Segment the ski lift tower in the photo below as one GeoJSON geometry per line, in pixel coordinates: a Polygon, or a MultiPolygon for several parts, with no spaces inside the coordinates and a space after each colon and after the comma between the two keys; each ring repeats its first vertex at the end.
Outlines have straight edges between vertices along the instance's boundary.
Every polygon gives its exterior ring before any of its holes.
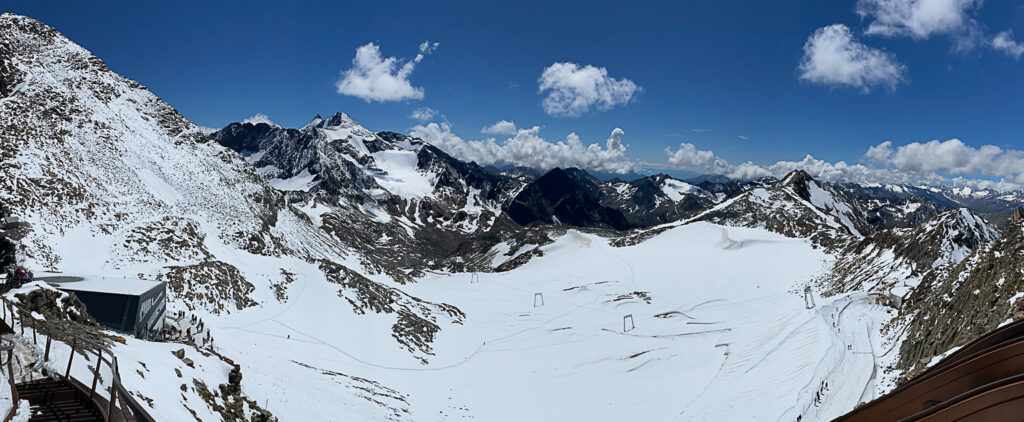
{"type": "Polygon", "coordinates": [[[815,304],[813,298],[812,292],[810,286],[806,286],[804,290],[804,296],[806,309],[811,309],[815,307],[815,304]]]}

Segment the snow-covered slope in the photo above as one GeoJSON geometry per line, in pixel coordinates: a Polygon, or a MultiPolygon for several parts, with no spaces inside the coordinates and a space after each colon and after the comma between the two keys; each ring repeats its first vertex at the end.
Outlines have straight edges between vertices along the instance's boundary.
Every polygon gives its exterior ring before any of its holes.
{"type": "Polygon", "coordinates": [[[947,270],[927,274],[919,287],[909,295],[904,317],[895,322],[893,331],[902,332],[903,341],[900,347],[898,367],[910,376],[921,370],[935,357],[957,346],[961,346],[988,331],[1024,317],[1024,224],[1024,210],[1018,210],[1016,221],[1011,220],[1002,236],[977,248],[958,262],[951,264],[947,270]]]}
{"type": "Polygon", "coordinates": [[[835,185],[841,190],[861,204],[869,223],[880,229],[913,227],[938,214],[955,208],[966,208],[992,222],[1000,231],[1014,210],[1024,205],[1024,193],[1019,191],[999,192],[992,190],[978,190],[967,187],[935,186],[917,186],[898,184],[847,184],[835,185]]]}
{"type": "Polygon", "coordinates": [[[659,174],[638,179],[628,182],[606,181],[602,203],[621,210],[635,226],[644,227],[672,222],[692,215],[725,199],[728,195],[712,193],[699,186],[682,181],[663,174],[659,174]]]}
{"type": "MultiPolygon", "coordinates": [[[[170,309],[203,318],[214,339],[202,349],[130,339],[116,346],[131,391],[153,400],[152,410],[161,420],[181,420],[194,409],[206,420],[219,416],[206,391],[233,379],[246,398],[286,420],[830,420],[889,388],[894,377],[1007,318],[1023,316],[1020,221],[1000,238],[977,213],[959,209],[940,214],[946,203],[872,202],[878,197],[819,182],[800,170],[780,180],[683,182],[660,174],[631,181],[602,181],[579,169],[560,170],[550,187],[518,170],[516,178],[454,159],[435,147],[398,133],[369,131],[341,112],[294,130],[263,124],[233,124],[210,137],[140,85],[113,72],[96,57],[39,22],[5,13],[0,25],[0,201],[28,222],[15,233],[17,259],[31,268],[102,277],[161,279],[170,283],[170,309]],[[544,201],[522,201],[526,209],[544,211],[540,223],[523,228],[508,215],[516,197],[534,195],[544,201]],[[878,304],[881,292],[901,293],[909,302],[901,314],[878,304]],[[896,220],[914,227],[890,229],[896,220]]],[[[89,371],[83,360],[73,371],[89,371]]]]}
{"type": "Polygon", "coordinates": [[[464,163],[417,139],[391,132],[374,133],[364,128],[345,113],[337,113],[325,120],[318,116],[301,129],[286,129],[264,123],[234,123],[210,135],[213,139],[245,156],[271,184],[284,190],[323,194],[317,199],[341,207],[353,207],[373,218],[381,219],[381,212],[407,221],[412,226],[429,226],[469,232],[487,228],[500,213],[503,203],[512,197],[520,186],[518,180],[490,173],[472,163],[464,163]]]}
{"type": "Polygon", "coordinates": [[[699,213],[686,221],[706,221],[724,225],[762,228],[791,237],[814,238],[817,244],[831,245],[838,241],[854,239],[861,235],[863,220],[854,205],[840,193],[817,182],[803,171],[798,170],[787,175],[784,179],[769,186],[755,187],[699,213]]]}
{"type": "Polygon", "coordinates": [[[391,132],[374,133],[364,128],[344,113],[337,113],[325,120],[318,116],[301,129],[287,129],[267,124],[234,123],[210,135],[213,139],[245,156],[269,184],[286,191],[288,202],[304,213],[316,227],[320,227],[374,261],[396,267],[417,270],[443,260],[454,252],[465,236],[488,231],[502,216],[504,207],[524,186],[523,180],[489,172],[474,163],[463,162],[418,139],[391,132]]]}
{"type": "Polygon", "coordinates": [[[615,248],[608,239],[570,230],[542,249],[542,255],[509,272],[485,274],[435,274],[404,287],[409,293],[428,300],[449,302],[465,312],[464,324],[440,331],[433,344],[436,355],[426,366],[352,338],[368,328],[330,309],[314,315],[325,295],[317,284],[306,285],[291,303],[265,312],[243,312],[217,321],[230,327],[217,340],[226,348],[256,354],[281,362],[296,362],[281,368],[246,369],[246,380],[261,390],[278,390],[303,382],[309,394],[289,397],[286,410],[269,406],[285,419],[309,419],[330,410],[355,419],[444,420],[467,418],[486,420],[739,420],[753,418],[827,420],[852,408],[861,398],[873,396],[871,351],[880,349],[876,325],[888,318],[884,310],[860,295],[827,299],[816,297],[819,308],[805,310],[801,287],[828,263],[827,255],[804,240],[787,238],[758,229],[727,228],[698,222],[669,230],[637,246],[615,248]],[[331,405],[335,397],[359,392],[361,379],[372,379],[396,393],[376,398],[386,405],[379,413],[361,413],[331,405]],[[830,383],[826,405],[812,405],[820,382],[830,383]],[[723,229],[738,245],[727,250],[719,246],[723,229]],[[846,356],[848,342],[865,354],[846,356]],[[840,330],[832,328],[832,315],[838,313],[840,330]]]}
{"type": "Polygon", "coordinates": [[[891,291],[899,296],[905,296],[918,285],[926,274],[934,270],[948,271],[948,267],[957,265],[976,249],[986,246],[999,237],[998,233],[977,215],[963,208],[942,213],[914,228],[883,230],[849,245],[837,254],[838,258],[830,273],[822,279],[824,287],[835,292],[843,292],[859,290],[886,292],[891,291]]]}
{"type": "MultiPolygon", "coordinates": [[[[0,156],[0,200],[27,223],[16,254],[20,263],[40,273],[44,270],[111,277],[168,280],[172,310],[188,310],[208,320],[238,313],[263,313],[267,308],[287,301],[291,285],[322,285],[321,305],[356,321],[365,320],[375,329],[359,334],[360,341],[418,363],[431,358],[433,337],[441,328],[461,321],[462,313],[450,306],[423,301],[392,287],[408,277],[386,264],[368,262],[349,244],[317,227],[307,213],[268,184],[242,156],[210,140],[192,123],[140,85],[111,71],[102,61],[46,25],[26,17],[6,13],[0,16],[0,156]]],[[[243,371],[267,365],[267,361],[237,359],[243,371]]],[[[363,398],[347,395],[337,399],[352,406],[366,405],[363,398]]],[[[185,403],[163,403],[156,408],[178,408],[185,403]]],[[[254,391],[263,400],[272,393],[254,391]]]]}

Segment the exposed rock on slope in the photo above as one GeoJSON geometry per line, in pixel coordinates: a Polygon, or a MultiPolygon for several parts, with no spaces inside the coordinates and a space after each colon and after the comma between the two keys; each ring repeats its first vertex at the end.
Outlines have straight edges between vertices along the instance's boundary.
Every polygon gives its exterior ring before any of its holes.
{"type": "MultiPolygon", "coordinates": [[[[4,166],[0,166],[0,199],[23,213],[35,229],[23,241],[25,254],[45,268],[62,268],[69,232],[86,225],[106,236],[122,236],[137,226],[171,214],[182,216],[202,215],[217,227],[217,236],[224,242],[255,253],[279,253],[281,248],[267,231],[280,207],[274,190],[264,183],[239,156],[209,141],[196,126],[137,83],[110,71],[102,61],[45,25],[25,17],[7,14],[0,18],[0,71],[7,87],[0,102],[0,153],[4,158],[4,166]]],[[[96,242],[76,251],[84,255],[93,254],[97,265],[107,264],[107,245],[96,242]]]]}
{"type": "MultiPolygon", "coordinates": [[[[630,225],[619,210],[601,205],[598,199],[587,189],[587,185],[582,186],[564,170],[556,168],[527,186],[512,200],[507,209],[508,216],[521,225],[527,225],[536,222],[550,224],[565,224],[573,226],[594,227],[605,227],[621,230],[627,229],[630,225]]],[[[598,189],[595,185],[592,189],[598,189]]]]}
{"type": "Polygon", "coordinates": [[[629,182],[614,180],[603,183],[600,200],[602,204],[622,211],[632,226],[645,227],[672,222],[692,215],[732,195],[713,193],[703,188],[662,174],[640,178],[629,182]]]}
{"type": "Polygon", "coordinates": [[[956,346],[962,345],[1006,322],[1024,317],[1024,221],[1010,222],[1002,236],[993,242],[980,248],[947,272],[935,272],[933,277],[926,276],[919,287],[912,292],[902,312],[906,315],[897,325],[906,331],[906,338],[901,345],[899,365],[910,376],[923,369],[930,360],[956,346]]]}
{"type": "Polygon", "coordinates": [[[288,203],[295,211],[305,214],[312,224],[323,228],[338,239],[379,263],[389,266],[417,270],[430,262],[447,258],[465,235],[488,230],[502,214],[502,207],[523,187],[523,180],[492,173],[473,163],[463,162],[418,139],[392,132],[374,133],[364,128],[344,113],[338,113],[325,120],[318,116],[302,129],[286,129],[266,124],[233,123],[210,137],[244,155],[270,184],[287,192],[288,203]]]}
{"type": "Polygon", "coordinates": [[[966,209],[957,209],[940,214],[914,228],[883,230],[849,245],[837,252],[838,259],[829,274],[822,279],[827,293],[839,293],[857,290],[886,292],[891,290],[901,297],[921,281],[925,274],[934,271],[948,271],[948,267],[957,265],[975,250],[992,242],[999,236],[983,219],[966,209]]]}
{"type": "MultiPolygon", "coordinates": [[[[169,281],[171,300],[203,314],[232,313],[278,300],[281,269],[306,269],[304,277],[322,281],[330,275],[308,263],[323,261],[344,265],[375,289],[388,289],[382,283],[407,281],[408,275],[383,262],[364,259],[353,246],[319,228],[317,212],[298,206],[267,182],[241,155],[210,140],[198,127],[139,84],[111,71],[101,60],[46,25],[26,17],[6,13],[0,17],[0,79],[4,80],[0,108],[0,201],[18,211],[29,224],[19,246],[19,260],[37,271],[51,269],[76,274],[155,278],[169,281]]],[[[395,302],[389,310],[360,309],[355,313],[380,313],[405,327],[420,319],[434,322],[434,331],[454,322],[458,310],[410,298],[395,302]]],[[[358,128],[342,114],[322,123],[327,130],[374,138],[366,142],[330,143],[323,150],[363,148],[403,156],[414,146],[411,141],[379,138],[358,128]]],[[[415,330],[402,330],[392,336],[382,332],[383,339],[418,356],[428,349],[432,337],[415,330]]],[[[282,154],[275,171],[290,172],[300,165],[318,168],[324,157],[282,154]]],[[[372,184],[394,176],[383,171],[365,177],[372,184]]],[[[325,180],[344,185],[340,175],[325,168],[325,180]]],[[[244,138],[238,145],[250,145],[244,138]]],[[[268,133],[278,129],[261,128],[268,133]]]]}
{"type": "Polygon", "coordinates": [[[782,180],[770,186],[754,188],[698,214],[691,220],[711,222],[724,225],[762,228],[791,237],[813,238],[815,242],[824,245],[833,245],[838,241],[856,237],[865,226],[857,208],[842,194],[826,186],[820,184],[804,172],[799,170],[791,173],[782,180]]]}

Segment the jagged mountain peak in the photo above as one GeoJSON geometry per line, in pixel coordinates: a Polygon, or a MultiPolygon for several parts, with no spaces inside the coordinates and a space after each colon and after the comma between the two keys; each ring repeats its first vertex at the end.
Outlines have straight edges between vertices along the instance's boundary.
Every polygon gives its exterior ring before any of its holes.
{"type": "Polygon", "coordinates": [[[820,191],[822,186],[810,174],[803,170],[798,169],[790,172],[785,177],[774,184],[776,187],[790,190],[802,199],[806,201],[812,201],[812,190],[820,191]]]}
{"type": "Polygon", "coordinates": [[[323,120],[322,116],[320,114],[316,114],[313,119],[302,128],[305,129],[319,125],[323,120]]]}
{"type": "Polygon", "coordinates": [[[986,237],[997,237],[995,231],[991,229],[986,221],[968,208],[962,207],[954,210],[943,212],[919,227],[920,230],[931,231],[941,228],[964,229],[986,235],[986,237]]]}
{"type": "Polygon", "coordinates": [[[918,257],[918,264],[923,267],[936,267],[947,264],[956,264],[964,260],[972,251],[997,239],[999,235],[985,220],[966,208],[960,208],[955,210],[947,211],[936,216],[915,228],[907,230],[906,238],[910,241],[907,253],[918,257]]]}
{"type": "Polygon", "coordinates": [[[362,126],[349,115],[343,112],[337,112],[329,118],[317,124],[317,127],[326,128],[343,127],[349,127],[362,126]]]}
{"type": "Polygon", "coordinates": [[[754,183],[744,192],[698,215],[697,219],[750,227],[762,227],[788,236],[801,237],[813,237],[823,244],[832,244],[837,238],[852,235],[855,239],[873,231],[864,219],[862,211],[856,202],[834,187],[820,183],[803,170],[794,170],[781,180],[767,185],[754,183]]]}
{"type": "Polygon", "coordinates": [[[516,222],[523,225],[539,222],[549,224],[565,224],[573,226],[602,227],[622,230],[629,228],[630,224],[621,212],[613,208],[602,205],[599,198],[600,186],[592,186],[589,174],[579,169],[570,169],[554,168],[522,189],[507,207],[506,213],[516,222]]]}
{"type": "Polygon", "coordinates": [[[801,169],[796,169],[787,174],[784,178],[777,182],[778,185],[783,186],[800,186],[805,185],[810,182],[817,182],[809,173],[801,169]]]}

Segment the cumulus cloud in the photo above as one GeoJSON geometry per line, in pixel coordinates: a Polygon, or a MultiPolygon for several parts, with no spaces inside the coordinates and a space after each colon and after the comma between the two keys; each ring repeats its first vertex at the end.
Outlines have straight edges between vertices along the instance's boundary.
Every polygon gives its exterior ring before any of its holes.
{"type": "Polygon", "coordinates": [[[894,183],[920,185],[933,185],[954,182],[959,186],[970,186],[983,189],[1008,190],[1018,190],[1024,188],[1024,151],[1003,149],[993,145],[972,147],[955,138],[945,141],[916,142],[896,147],[890,142],[884,142],[869,148],[863,157],[866,164],[851,164],[844,161],[828,162],[809,155],[798,161],[781,161],[765,165],[749,162],[733,164],[709,151],[697,149],[694,145],[684,143],[677,149],[665,148],[668,159],[668,168],[704,173],[722,174],[733,178],[750,180],[768,176],[779,178],[794,170],[801,169],[820,180],[832,182],[867,183],[894,183]]]}
{"type": "Polygon", "coordinates": [[[665,151],[669,156],[668,161],[671,166],[682,169],[687,168],[701,168],[708,165],[715,157],[713,151],[698,150],[695,145],[688,143],[680,143],[678,149],[672,150],[671,147],[666,147],[665,151]]]}
{"type": "Polygon", "coordinates": [[[975,175],[1001,177],[1008,182],[1024,184],[1024,151],[1016,150],[1006,150],[994,145],[983,145],[977,148],[966,145],[961,140],[953,138],[946,141],[933,140],[925,143],[915,142],[893,148],[893,143],[888,141],[869,148],[866,157],[873,161],[895,169],[917,173],[939,172],[954,175],[975,175]]]}
{"type": "Polygon", "coordinates": [[[262,113],[257,113],[243,120],[243,123],[248,123],[252,124],[265,123],[274,126],[278,126],[274,122],[270,120],[268,116],[262,113]]]}
{"type": "Polygon", "coordinates": [[[918,40],[926,39],[936,35],[948,35],[954,40],[954,51],[966,51],[974,48],[981,38],[981,27],[970,15],[982,5],[982,0],[859,0],[856,9],[860,17],[871,20],[865,32],[869,35],[877,35],[889,37],[905,36],[918,40]]]}
{"type": "Polygon", "coordinates": [[[410,114],[409,118],[423,122],[431,120],[438,115],[437,111],[431,108],[427,107],[421,107],[416,109],[410,114]]]}
{"type": "Polygon", "coordinates": [[[425,41],[419,47],[419,52],[414,59],[406,61],[393,57],[384,58],[378,46],[372,42],[358,48],[351,68],[343,72],[340,79],[336,84],[336,89],[339,94],[358,97],[368,102],[398,101],[412,99],[422,99],[424,95],[423,87],[414,87],[409,79],[414,68],[426,55],[432,53],[440,44],[436,42],[432,43],[425,41]]]}
{"type": "Polygon", "coordinates": [[[892,89],[905,78],[906,67],[897,61],[891,53],[869,47],[855,40],[849,28],[842,24],[836,24],[817,29],[808,39],[803,48],[804,54],[798,67],[799,76],[801,80],[822,85],[843,86],[859,89],[866,93],[876,86],[885,86],[892,89]]]}
{"type": "Polygon", "coordinates": [[[992,40],[991,43],[992,48],[1005,54],[1017,60],[1019,60],[1024,53],[1024,43],[1018,42],[1014,40],[1012,30],[1007,30],[997,34],[992,40]]]}
{"type": "Polygon", "coordinates": [[[917,39],[925,39],[937,34],[948,34],[962,31],[977,24],[967,13],[981,5],[982,0],[860,0],[857,5],[857,13],[863,18],[872,19],[865,32],[872,35],[893,36],[907,36],[917,39]]]}
{"type": "Polygon", "coordinates": [[[607,110],[616,106],[628,104],[643,89],[627,78],[618,79],[610,77],[605,68],[589,65],[580,67],[577,63],[557,62],[544,69],[538,81],[539,85],[538,93],[548,93],[542,102],[543,109],[548,115],[564,117],[577,117],[595,108],[601,110],[607,110]]]}
{"type": "Polygon", "coordinates": [[[492,125],[485,127],[481,129],[481,133],[490,134],[507,135],[511,135],[517,133],[517,129],[515,125],[512,121],[502,120],[497,122],[492,125]]]}
{"type": "Polygon", "coordinates": [[[540,126],[518,129],[513,136],[500,143],[493,137],[482,140],[465,140],[452,132],[449,123],[430,123],[414,126],[410,132],[411,136],[417,137],[437,147],[458,158],[484,165],[522,165],[544,170],[556,167],[578,167],[592,170],[624,174],[637,169],[637,163],[626,159],[626,145],[622,143],[623,129],[615,128],[602,145],[594,143],[585,146],[577,134],[571,133],[562,141],[552,142],[540,137],[540,126]]]}

